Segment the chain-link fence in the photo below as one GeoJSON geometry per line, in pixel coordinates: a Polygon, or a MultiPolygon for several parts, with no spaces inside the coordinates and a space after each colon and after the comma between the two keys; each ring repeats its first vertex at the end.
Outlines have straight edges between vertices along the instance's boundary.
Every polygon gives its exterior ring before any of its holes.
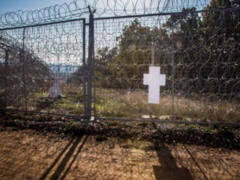
{"type": "Polygon", "coordinates": [[[239,72],[239,3],[235,1],[197,1],[193,3],[186,1],[176,4],[172,1],[167,2],[159,0],[146,2],[133,0],[128,3],[121,1],[106,2],[103,0],[90,3],[86,2],[89,6],[80,7],[77,1],[63,6],[56,6],[53,12],[51,7],[43,10],[11,13],[1,17],[1,55],[1,92],[1,107],[5,109],[16,109],[24,111],[70,115],[85,115],[90,119],[92,115],[97,119],[110,119],[148,120],[188,122],[239,122],[239,96],[240,91],[239,72]],[[149,66],[159,66],[162,74],[166,75],[166,85],[160,87],[160,105],[149,105],[147,100],[149,87],[143,84],[143,75],[147,73],[149,66]],[[86,11],[90,18],[73,19],[81,15],[85,17],[86,11]],[[55,12],[56,23],[52,21],[55,12]]]}
{"type": "Polygon", "coordinates": [[[169,178],[184,177],[181,179],[239,179],[239,152],[225,149],[214,149],[202,146],[193,146],[185,144],[203,145],[214,147],[239,148],[239,137],[238,130],[224,127],[226,125],[240,125],[240,6],[239,1],[231,0],[125,0],[84,0],[27,12],[20,11],[7,13],[0,16],[0,110],[4,112],[0,122],[0,179],[115,179],[150,179],[164,177],[169,178]],[[148,86],[143,84],[144,74],[149,74],[149,66],[159,66],[161,74],[166,76],[166,83],[160,85],[160,104],[148,104],[148,86]],[[205,127],[196,126],[175,126],[181,124],[216,124],[221,125],[205,127]],[[111,120],[144,121],[131,123],[116,122],[111,120]],[[80,124],[76,119],[97,121],[80,124]],[[97,134],[97,136],[85,136],[85,134],[97,134]],[[64,136],[68,133],[75,136],[64,136]],[[119,137],[128,138],[122,141],[119,137]],[[146,122],[162,122],[160,123],[144,123],[146,122]],[[109,136],[118,138],[106,138],[109,136]]]}
{"type": "Polygon", "coordinates": [[[70,114],[83,115],[84,111],[85,97],[85,84],[82,76],[78,76],[85,64],[85,19],[78,19],[80,20],[69,21],[31,26],[12,28],[6,28],[1,30],[1,70],[1,106],[6,109],[11,109],[25,111],[33,111],[43,113],[48,113],[68,115],[70,114]]]}
{"type": "Polygon", "coordinates": [[[97,116],[107,119],[135,119],[142,120],[147,119],[177,121],[190,123],[198,121],[203,122],[239,122],[240,114],[239,100],[240,96],[239,45],[239,37],[240,28],[239,9],[213,9],[209,6],[203,10],[197,11],[196,8],[187,8],[178,13],[169,13],[145,15],[107,18],[96,18],[95,23],[96,69],[95,73],[96,79],[96,108],[97,116]],[[153,65],[161,67],[161,74],[166,74],[166,86],[161,86],[160,90],[161,96],[159,105],[149,105],[147,100],[148,92],[148,88],[143,83],[143,74],[148,72],[148,67],[153,65]]]}

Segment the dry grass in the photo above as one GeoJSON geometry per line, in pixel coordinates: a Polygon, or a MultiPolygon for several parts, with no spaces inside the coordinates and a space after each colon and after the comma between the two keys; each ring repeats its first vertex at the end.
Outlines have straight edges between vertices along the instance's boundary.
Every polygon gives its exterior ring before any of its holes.
{"type": "MultiPolygon", "coordinates": [[[[163,95],[161,98],[161,103],[158,105],[152,105],[150,106],[147,102],[147,92],[143,91],[134,91],[132,92],[124,90],[120,91],[111,89],[97,89],[97,110],[101,115],[106,116],[117,117],[136,118],[149,117],[151,114],[153,118],[160,119],[171,119],[172,111],[172,97],[168,95],[163,95]]],[[[211,100],[206,98],[202,98],[194,99],[183,97],[174,97],[174,113],[176,118],[180,120],[184,120],[191,121],[195,120],[202,121],[211,121],[234,122],[240,122],[240,105],[236,103],[226,100],[211,100]]]]}
{"type": "MultiPolygon", "coordinates": [[[[173,106],[172,105],[172,97],[169,95],[161,95],[160,105],[149,105],[147,102],[147,91],[139,90],[133,91],[109,89],[96,88],[96,109],[98,117],[110,117],[133,118],[139,119],[140,118],[149,118],[151,117],[157,119],[171,119],[173,106]]],[[[176,120],[195,121],[209,121],[232,122],[240,122],[240,107],[239,103],[228,100],[216,99],[215,101],[205,97],[200,97],[193,99],[181,96],[182,97],[174,96],[174,112],[176,120]]],[[[50,112],[68,114],[73,114],[84,115],[84,101],[83,88],[80,86],[76,86],[64,84],[61,87],[63,94],[63,98],[55,100],[47,98],[47,92],[41,92],[33,94],[28,99],[29,106],[28,107],[29,110],[35,110],[45,112],[50,112]]]]}

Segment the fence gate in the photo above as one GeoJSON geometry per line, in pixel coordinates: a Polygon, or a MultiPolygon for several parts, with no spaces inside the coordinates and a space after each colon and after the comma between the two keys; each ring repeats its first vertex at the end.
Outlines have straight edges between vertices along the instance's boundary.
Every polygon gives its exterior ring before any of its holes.
{"type": "Polygon", "coordinates": [[[69,116],[79,118],[83,117],[90,118],[91,114],[91,78],[92,70],[91,65],[93,56],[85,55],[93,53],[93,44],[91,38],[94,38],[91,34],[93,31],[91,23],[92,16],[91,15],[88,24],[85,19],[75,19],[51,23],[0,29],[0,50],[1,90],[0,102],[2,108],[9,110],[26,111],[30,111],[38,113],[69,116]],[[88,32],[90,41],[86,41],[88,32]],[[89,45],[88,52],[86,46],[89,45]],[[86,29],[89,25],[90,30],[86,29]],[[87,62],[86,57],[89,57],[87,62]]]}

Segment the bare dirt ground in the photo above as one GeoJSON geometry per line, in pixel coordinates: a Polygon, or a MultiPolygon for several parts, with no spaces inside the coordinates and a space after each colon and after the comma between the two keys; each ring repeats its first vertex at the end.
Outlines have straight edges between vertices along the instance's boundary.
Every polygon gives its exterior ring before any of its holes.
{"type": "Polygon", "coordinates": [[[35,179],[108,179],[136,179],[140,180],[145,179],[234,179],[240,179],[240,151],[218,148],[212,148],[201,146],[177,144],[171,145],[138,141],[109,138],[105,139],[94,136],[84,136],[72,137],[59,134],[41,133],[30,130],[13,131],[4,129],[0,131],[0,180],[10,179],[12,180],[35,179]]]}

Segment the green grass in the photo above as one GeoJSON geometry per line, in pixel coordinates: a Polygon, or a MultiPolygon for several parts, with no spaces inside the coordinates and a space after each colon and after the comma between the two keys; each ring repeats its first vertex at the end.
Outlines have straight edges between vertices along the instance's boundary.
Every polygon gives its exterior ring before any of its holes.
{"type": "Polygon", "coordinates": [[[28,102],[29,106],[31,109],[35,109],[39,111],[54,113],[71,114],[77,114],[82,115],[84,111],[83,100],[84,99],[82,91],[76,88],[70,89],[71,88],[67,89],[64,89],[63,96],[63,97],[55,99],[48,98],[48,92],[38,92],[30,96],[29,95],[28,102]]]}
{"type": "MultiPolygon", "coordinates": [[[[158,105],[154,105],[150,106],[147,102],[147,92],[139,90],[137,91],[129,92],[125,90],[103,89],[96,88],[96,108],[98,117],[109,117],[132,118],[137,118],[135,119],[143,118],[143,115],[157,119],[171,119],[172,109],[172,97],[167,95],[161,95],[161,103],[158,105]]],[[[240,122],[240,104],[225,100],[211,101],[207,99],[200,98],[197,100],[181,97],[175,97],[174,112],[176,119],[190,121],[209,121],[232,122],[240,122]]],[[[82,87],[66,87],[62,87],[64,97],[56,100],[47,98],[47,92],[39,92],[34,94],[29,97],[29,102],[32,104],[33,108],[37,108],[42,111],[62,113],[65,114],[84,114],[84,99],[82,87]]]]}
{"type": "Polygon", "coordinates": [[[132,149],[147,150],[152,148],[150,147],[154,146],[148,141],[141,140],[135,139],[127,139],[127,140],[123,142],[122,147],[128,149],[132,149]]]}
{"type": "MultiPolygon", "coordinates": [[[[103,116],[110,117],[140,118],[144,115],[152,115],[153,118],[159,119],[162,117],[166,117],[167,119],[171,119],[172,109],[172,97],[166,95],[161,97],[161,103],[158,105],[152,105],[150,106],[147,102],[147,93],[143,91],[138,91],[130,92],[117,90],[105,89],[99,89],[97,92],[97,98],[100,98],[96,105],[98,113],[103,116]]],[[[194,99],[187,98],[181,97],[175,97],[174,112],[176,119],[180,120],[193,121],[209,121],[232,122],[240,122],[240,105],[236,103],[229,101],[225,100],[211,101],[207,99],[199,98],[198,100],[194,99]]]]}
{"type": "Polygon", "coordinates": [[[189,125],[187,128],[187,129],[189,132],[193,132],[197,130],[197,131],[200,130],[206,133],[211,134],[216,134],[221,135],[225,137],[229,137],[232,138],[235,133],[236,131],[237,133],[237,128],[224,126],[220,125],[208,126],[192,125],[189,125]]]}
{"type": "Polygon", "coordinates": [[[48,92],[42,91],[44,92],[38,92],[34,94],[34,98],[38,99],[43,98],[48,96],[48,92]]]}

